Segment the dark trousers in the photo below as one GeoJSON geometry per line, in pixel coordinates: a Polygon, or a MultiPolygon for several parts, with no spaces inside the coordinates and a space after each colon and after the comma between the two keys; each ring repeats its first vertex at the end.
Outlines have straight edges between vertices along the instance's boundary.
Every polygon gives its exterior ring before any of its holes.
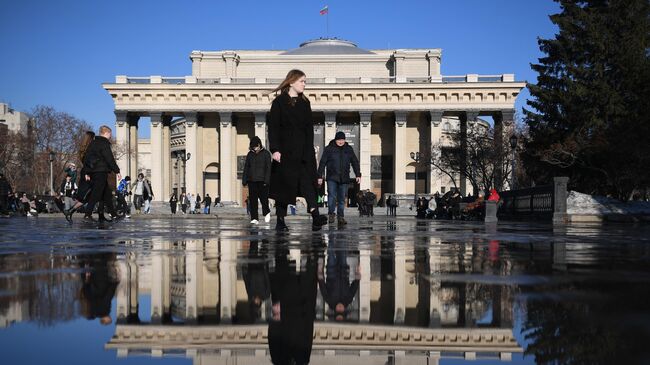
{"type": "MultiPolygon", "coordinates": [[[[317,212],[317,198],[315,186],[314,185],[314,181],[308,177],[312,175],[305,171],[300,174],[298,186],[298,192],[297,196],[302,196],[306,200],[308,207],[308,212],[311,212],[312,209],[316,209],[315,212],[317,212]]],[[[276,202],[276,216],[281,217],[285,217],[287,213],[287,208],[288,204],[295,204],[295,202],[276,202]]]]}
{"type": "Polygon", "coordinates": [[[258,220],[258,198],[261,203],[263,216],[266,216],[270,211],[268,198],[269,192],[269,186],[263,182],[248,182],[249,192],[249,199],[251,220],[252,219],[258,220]]]}
{"type": "Polygon", "coordinates": [[[171,213],[174,214],[176,214],[177,206],[177,202],[171,202],[170,205],[171,209],[171,213]]]}
{"type": "Polygon", "coordinates": [[[184,214],[186,213],[187,209],[187,204],[181,204],[181,209],[184,214]]]}
{"type": "Polygon", "coordinates": [[[8,196],[4,195],[6,196],[0,196],[0,214],[7,214],[8,204],[8,196]]]}
{"type": "Polygon", "coordinates": [[[125,194],[123,193],[119,193],[118,191],[117,196],[118,209],[122,210],[124,214],[130,214],[130,205],[127,203],[125,194]]]}
{"type": "Polygon", "coordinates": [[[344,183],[340,183],[332,180],[327,180],[328,200],[328,213],[333,215],[336,210],[338,216],[343,218],[344,214],[346,196],[348,189],[348,184],[344,183]]]}
{"type": "Polygon", "coordinates": [[[110,214],[116,214],[113,205],[111,190],[108,185],[107,179],[109,174],[105,172],[96,172],[91,175],[92,190],[88,204],[87,208],[87,212],[92,213],[95,205],[99,202],[103,202],[104,210],[110,214]]]}

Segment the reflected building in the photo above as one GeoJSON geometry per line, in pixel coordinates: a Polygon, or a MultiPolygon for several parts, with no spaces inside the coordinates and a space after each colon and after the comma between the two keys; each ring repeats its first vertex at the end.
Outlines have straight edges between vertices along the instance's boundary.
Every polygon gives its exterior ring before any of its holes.
{"type": "Polygon", "coordinates": [[[337,247],[335,243],[344,232],[334,232],[322,236],[329,249],[292,241],[285,244],[287,250],[278,257],[279,243],[259,240],[249,232],[241,231],[242,239],[192,240],[169,242],[153,239],[153,249],[144,263],[134,251],[119,258],[121,280],[117,292],[117,323],[113,337],[105,348],[117,350],[118,356],[142,355],[161,356],[183,355],[192,358],[195,364],[245,364],[270,363],[268,321],[273,319],[272,300],[263,289],[266,280],[262,275],[256,279],[260,310],[251,310],[251,271],[266,267],[271,275],[289,260],[291,269],[299,273],[313,267],[314,250],[320,250],[319,273],[326,282],[331,272],[327,267],[331,254],[344,259],[349,283],[359,280],[343,321],[338,321],[319,287],[316,298],[311,364],[354,361],[364,364],[407,363],[435,364],[442,358],[492,358],[506,360],[523,350],[513,336],[512,307],[512,286],[482,284],[462,277],[467,273],[509,274],[507,266],[492,265],[486,253],[473,244],[444,244],[429,235],[420,235],[410,244],[400,243],[397,249],[393,237],[385,235],[371,238],[381,245],[337,247]],[[150,308],[140,308],[140,287],[150,287],[150,308]],[[149,283],[142,285],[140,271],[147,270],[150,266],[149,283]]]}

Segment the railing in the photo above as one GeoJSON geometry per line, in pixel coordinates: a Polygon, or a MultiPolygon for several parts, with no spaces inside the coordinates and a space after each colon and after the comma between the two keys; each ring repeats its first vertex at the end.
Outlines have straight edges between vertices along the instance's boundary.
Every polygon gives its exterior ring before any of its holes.
{"type": "Polygon", "coordinates": [[[163,77],[161,80],[163,84],[185,84],[186,82],[185,78],[183,77],[163,77]]]}
{"type": "MultiPolygon", "coordinates": [[[[339,77],[309,78],[307,81],[312,84],[361,84],[372,83],[376,84],[395,83],[493,83],[510,82],[514,81],[514,74],[492,75],[487,75],[467,74],[469,75],[445,76],[407,77],[339,77]]],[[[141,77],[130,77],[121,75],[116,77],[116,84],[174,84],[178,85],[185,84],[223,84],[227,83],[238,84],[267,84],[276,85],[282,82],[284,79],[276,78],[231,78],[227,77],[209,78],[196,78],[191,76],[181,77],[163,77],[159,76],[141,77]]]]}
{"type": "Polygon", "coordinates": [[[549,185],[501,192],[500,195],[502,202],[498,209],[497,214],[498,218],[517,219],[544,219],[553,220],[554,223],[565,223],[567,207],[566,206],[568,177],[556,177],[553,184],[549,185]]]}

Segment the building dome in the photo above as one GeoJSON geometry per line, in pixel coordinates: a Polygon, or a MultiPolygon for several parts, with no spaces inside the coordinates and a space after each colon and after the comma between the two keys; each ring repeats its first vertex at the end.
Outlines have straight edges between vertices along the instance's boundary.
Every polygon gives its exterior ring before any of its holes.
{"type": "Polygon", "coordinates": [[[364,49],[358,48],[356,44],[349,41],[332,38],[320,38],[322,39],[310,40],[299,45],[299,48],[292,49],[282,53],[282,55],[341,55],[364,54],[375,54],[372,52],[364,49]]]}

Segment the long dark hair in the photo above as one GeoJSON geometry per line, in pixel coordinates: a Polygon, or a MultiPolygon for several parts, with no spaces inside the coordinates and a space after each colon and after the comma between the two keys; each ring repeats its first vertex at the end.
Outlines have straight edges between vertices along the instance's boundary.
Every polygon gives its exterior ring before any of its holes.
{"type": "MultiPolygon", "coordinates": [[[[289,89],[290,89],[290,85],[302,77],[306,77],[306,75],[303,71],[296,69],[291,69],[288,73],[283,81],[276,88],[272,90],[269,94],[273,93],[277,93],[279,91],[282,93],[288,93],[289,89]]],[[[308,100],[304,93],[301,93],[300,96],[303,100],[308,100]]]]}
{"type": "Polygon", "coordinates": [[[78,153],[78,158],[80,163],[83,164],[86,152],[88,147],[95,137],[95,133],[91,131],[86,131],[84,135],[81,140],[80,147],[78,153]]]}

